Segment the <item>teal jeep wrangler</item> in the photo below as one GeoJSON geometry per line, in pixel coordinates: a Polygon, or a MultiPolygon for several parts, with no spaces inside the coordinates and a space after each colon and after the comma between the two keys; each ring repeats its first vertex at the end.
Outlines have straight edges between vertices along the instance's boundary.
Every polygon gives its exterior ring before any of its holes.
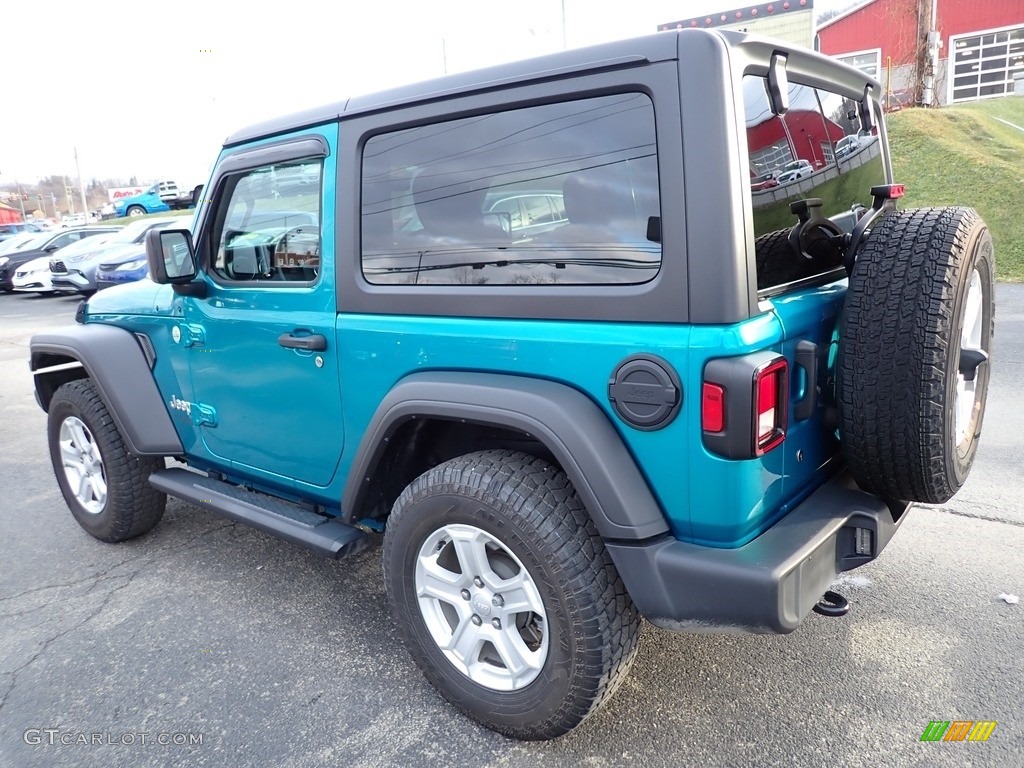
{"type": "Polygon", "coordinates": [[[518,738],[547,739],[573,730],[612,694],[631,666],[643,617],[661,628],[699,632],[791,633],[812,611],[841,616],[850,604],[831,589],[837,575],[877,559],[915,502],[943,503],[961,488],[972,466],[983,421],[993,329],[993,248],[987,227],[969,207],[900,210],[876,80],[813,52],[738,33],[689,29],[577,50],[349,100],[241,130],[224,143],[190,230],[154,230],[147,243],[152,280],[105,290],[83,304],[72,327],[32,338],[31,363],[57,481],[74,516],[88,533],[110,543],[138,536],[158,524],[168,495],[339,559],[382,539],[383,576],[396,623],[421,671],[452,705],[496,731],[518,738]],[[806,172],[792,179],[779,170],[798,161],[806,172]]]}

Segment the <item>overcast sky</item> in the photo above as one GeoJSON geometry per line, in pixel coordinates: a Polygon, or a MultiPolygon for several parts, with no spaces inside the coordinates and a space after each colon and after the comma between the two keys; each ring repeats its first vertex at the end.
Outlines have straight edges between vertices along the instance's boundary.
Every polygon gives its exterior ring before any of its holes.
{"type": "MultiPolygon", "coordinates": [[[[9,1],[3,3],[4,104],[0,118],[0,185],[55,174],[75,175],[73,148],[77,146],[83,177],[173,178],[188,186],[204,181],[224,137],[249,123],[376,90],[440,76],[445,71],[458,72],[562,49],[562,0],[274,0],[175,0],[166,3],[101,0],[48,0],[44,3],[9,1]]],[[[568,48],[655,32],[657,24],[743,5],[731,0],[564,0],[568,48]]],[[[849,6],[853,0],[814,0],[816,11],[849,6]]]]}

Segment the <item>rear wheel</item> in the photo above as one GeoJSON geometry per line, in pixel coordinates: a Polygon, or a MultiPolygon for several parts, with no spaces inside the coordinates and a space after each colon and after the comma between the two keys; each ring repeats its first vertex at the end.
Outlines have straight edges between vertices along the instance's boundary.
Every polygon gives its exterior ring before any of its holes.
{"type": "Polygon", "coordinates": [[[885,216],[871,234],[854,267],[844,308],[838,362],[840,426],[845,455],[856,480],[864,489],[893,499],[943,504],[963,486],[973,463],[983,422],[990,372],[988,362],[994,329],[994,269],[992,240],[987,227],[973,210],[965,208],[932,208],[897,212],[885,216]]]}
{"type": "Polygon", "coordinates": [[[596,710],[626,675],[637,648],[639,617],[597,532],[564,473],[542,460],[512,451],[484,451],[457,458],[430,470],[405,489],[388,520],[383,556],[388,597],[409,650],[428,679],[450,703],[485,726],[511,737],[546,740],[569,732],[596,710]]]}

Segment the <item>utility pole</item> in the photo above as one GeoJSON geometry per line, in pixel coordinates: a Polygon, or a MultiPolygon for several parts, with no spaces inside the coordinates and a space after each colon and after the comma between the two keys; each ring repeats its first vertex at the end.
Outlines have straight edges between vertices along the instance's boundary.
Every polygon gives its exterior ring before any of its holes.
{"type": "Polygon", "coordinates": [[[563,50],[567,50],[566,18],[565,9],[565,0],[561,0],[561,19],[563,50]]]}
{"type": "Polygon", "coordinates": [[[86,217],[85,223],[88,223],[88,207],[83,179],[81,174],[77,150],[77,147],[74,147],[74,155],[81,199],[83,212],[86,217]]]}
{"type": "Polygon", "coordinates": [[[936,29],[937,19],[937,0],[919,0],[918,7],[918,42],[917,55],[918,87],[920,95],[920,102],[922,106],[936,106],[936,101],[934,90],[939,41],[939,36],[936,29]]]}
{"type": "Polygon", "coordinates": [[[24,204],[24,199],[21,191],[20,184],[16,176],[15,175],[15,180],[18,198],[20,205],[23,222],[26,220],[26,214],[24,204]]]}

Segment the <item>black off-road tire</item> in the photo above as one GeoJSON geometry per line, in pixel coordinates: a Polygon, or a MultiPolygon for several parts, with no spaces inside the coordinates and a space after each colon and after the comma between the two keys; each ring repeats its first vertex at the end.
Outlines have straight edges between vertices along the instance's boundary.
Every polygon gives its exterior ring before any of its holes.
{"type": "Polygon", "coordinates": [[[845,457],[860,487],[886,498],[935,504],[947,502],[963,485],[974,461],[983,419],[991,366],[986,361],[976,368],[974,406],[962,440],[956,438],[956,398],[967,293],[974,274],[978,275],[981,293],[981,349],[989,354],[994,330],[994,268],[992,240],[988,228],[973,209],[952,207],[909,210],[888,214],[877,224],[856,260],[843,310],[837,367],[840,431],[845,457]]]}
{"type": "Polygon", "coordinates": [[[601,540],[566,475],[547,462],[516,451],[489,450],[465,455],[432,468],[408,486],[394,505],[384,537],[383,562],[388,598],[409,651],[427,678],[453,706],[487,727],[512,738],[535,740],[559,737],[579,725],[611,696],[628,672],[637,648],[640,618],[601,540]],[[421,546],[445,526],[472,525],[496,539],[519,559],[538,587],[547,617],[548,653],[537,678],[518,690],[498,691],[475,682],[445,657],[430,633],[419,606],[414,575],[421,546]]]}
{"type": "Polygon", "coordinates": [[[128,449],[93,382],[87,378],[63,384],[53,395],[48,412],[48,444],[53,468],[61,491],[75,519],[93,537],[106,542],[120,542],[140,535],[152,529],[162,517],[165,509],[166,495],[152,488],[148,481],[151,473],[166,466],[162,458],[136,457],[128,449]],[[70,486],[64,467],[60,438],[62,424],[70,417],[84,423],[89,439],[97,448],[102,461],[102,471],[106,487],[106,497],[101,509],[89,512],[70,486]]]}
{"type": "Polygon", "coordinates": [[[807,246],[815,259],[810,260],[795,252],[789,241],[790,229],[783,229],[758,237],[755,242],[755,255],[758,289],[763,290],[821,274],[841,265],[841,257],[827,242],[826,234],[822,232],[815,233],[807,246]]]}

